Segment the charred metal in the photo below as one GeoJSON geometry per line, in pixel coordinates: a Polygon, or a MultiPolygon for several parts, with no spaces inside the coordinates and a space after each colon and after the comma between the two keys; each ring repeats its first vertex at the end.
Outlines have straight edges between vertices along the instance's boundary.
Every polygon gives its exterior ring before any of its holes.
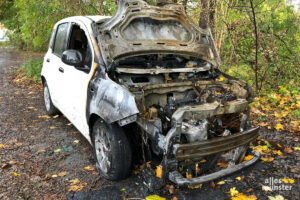
{"type": "Polygon", "coordinates": [[[220,61],[210,30],[197,27],[187,17],[182,6],[169,4],[159,7],[150,6],[143,0],[120,0],[116,15],[109,19],[103,20],[96,24],[98,42],[103,60],[106,66],[105,71],[105,77],[101,76],[103,71],[96,72],[89,87],[96,93],[89,101],[89,112],[98,114],[105,121],[109,123],[117,123],[121,126],[134,125],[138,127],[143,138],[144,145],[148,146],[152,153],[160,158],[165,176],[178,185],[191,185],[206,182],[234,172],[252,164],[258,159],[259,155],[256,151],[252,160],[242,163],[243,158],[247,152],[248,144],[258,136],[258,128],[251,126],[248,114],[248,105],[254,96],[250,87],[245,83],[219,71],[220,61]],[[220,171],[214,171],[213,167],[220,158],[228,161],[228,167],[220,171]],[[196,177],[189,179],[183,177],[187,171],[196,177]],[[200,160],[207,160],[201,164],[200,160]],[[196,166],[201,167],[199,171],[196,166]]]}

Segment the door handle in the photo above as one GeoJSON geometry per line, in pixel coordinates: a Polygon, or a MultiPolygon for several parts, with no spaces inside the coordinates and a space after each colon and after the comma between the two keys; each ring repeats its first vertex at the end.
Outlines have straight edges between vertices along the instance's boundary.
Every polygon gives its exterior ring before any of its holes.
{"type": "Polygon", "coordinates": [[[47,57],[46,62],[50,62],[50,59],[48,58],[47,57]]]}
{"type": "Polygon", "coordinates": [[[59,71],[62,73],[64,73],[64,69],[61,67],[59,67],[59,71]]]}

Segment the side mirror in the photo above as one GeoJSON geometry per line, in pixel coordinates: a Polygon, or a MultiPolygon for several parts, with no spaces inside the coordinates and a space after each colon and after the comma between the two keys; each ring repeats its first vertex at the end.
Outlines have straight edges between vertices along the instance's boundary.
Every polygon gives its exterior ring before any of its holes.
{"type": "Polygon", "coordinates": [[[69,49],[71,50],[65,50],[62,55],[62,62],[68,65],[70,65],[76,67],[81,67],[83,61],[82,54],[77,50],[69,49]]]}

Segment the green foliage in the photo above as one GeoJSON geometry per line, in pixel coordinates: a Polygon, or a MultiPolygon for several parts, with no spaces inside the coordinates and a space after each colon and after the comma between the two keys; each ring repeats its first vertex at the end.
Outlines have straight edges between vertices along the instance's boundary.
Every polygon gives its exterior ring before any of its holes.
{"type": "Polygon", "coordinates": [[[20,70],[21,74],[29,78],[31,81],[38,82],[41,80],[40,77],[42,67],[43,63],[43,60],[40,58],[32,58],[28,60],[22,65],[21,64],[20,70]]]}
{"type": "Polygon", "coordinates": [[[13,30],[9,36],[12,43],[21,49],[37,51],[46,51],[54,24],[61,19],[72,16],[85,15],[114,15],[117,6],[114,1],[108,0],[101,1],[95,0],[90,0],[85,2],[81,1],[59,0],[45,0],[41,1],[31,0],[18,0],[10,1],[0,0],[0,20],[8,29],[13,30]]]}

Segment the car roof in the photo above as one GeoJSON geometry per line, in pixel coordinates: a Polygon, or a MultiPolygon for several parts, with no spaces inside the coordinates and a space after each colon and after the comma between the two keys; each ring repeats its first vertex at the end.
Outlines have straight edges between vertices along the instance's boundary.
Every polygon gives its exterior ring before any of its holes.
{"type": "Polygon", "coordinates": [[[97,15],[93,16],[74,16],[66,18],[63,19],[57,22],[57,24],[62,23],[68,21],[68,22],[73,21],[79,20],[86,24],[91,24],[93,22],[98,22],[104,19],[107,19],[112,17],[110,16],[104,16],[97,15]]]}

